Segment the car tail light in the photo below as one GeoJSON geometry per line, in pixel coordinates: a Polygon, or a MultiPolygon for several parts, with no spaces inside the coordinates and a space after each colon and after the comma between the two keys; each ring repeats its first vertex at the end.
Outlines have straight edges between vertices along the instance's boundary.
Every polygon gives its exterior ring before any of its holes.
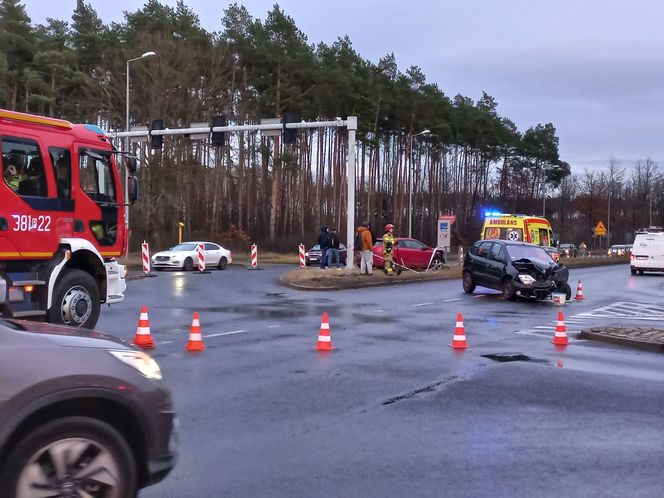
{"type": "Polygon", "coordinates": [[[630,256],[630,260],[633,260],[631,261],[635,260],[635,257],[632,253],[630,256]]]}

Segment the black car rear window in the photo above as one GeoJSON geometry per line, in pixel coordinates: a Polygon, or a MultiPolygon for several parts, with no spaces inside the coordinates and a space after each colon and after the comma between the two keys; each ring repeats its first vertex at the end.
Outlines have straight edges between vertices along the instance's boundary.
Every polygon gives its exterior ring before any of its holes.
{"type": "Polygon", "coordinates": [[[552,260],[551,256],[542,248],[533,246],[509,245],[507,247],[507,251],[512,261],[523,259],[536,260],[547,262],[552,260]]]}

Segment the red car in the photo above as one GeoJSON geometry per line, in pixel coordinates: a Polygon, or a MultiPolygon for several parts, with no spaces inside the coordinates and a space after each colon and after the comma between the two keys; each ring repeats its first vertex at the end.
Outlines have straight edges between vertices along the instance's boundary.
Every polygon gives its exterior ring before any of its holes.
{"type": "MultiPolygon", "coordinates": [[[[432,248],[415,239],[409,238],[396,238],[396,246],[394,249],[394,261],[397,265],[396,269],[398,273],[405,268],[416,269],[425,269],[428,267],[435,271],[442,269],[445,263],[445,257],[443,251],[439,249],[432,248]],[[432,253],[434,255],[432,261],[432,253]]],[[[382,257],[383,245],[382,239],[378,239],[373,248],[373,265],[380,268],[384,268],[384,262],[382,257]]]]}

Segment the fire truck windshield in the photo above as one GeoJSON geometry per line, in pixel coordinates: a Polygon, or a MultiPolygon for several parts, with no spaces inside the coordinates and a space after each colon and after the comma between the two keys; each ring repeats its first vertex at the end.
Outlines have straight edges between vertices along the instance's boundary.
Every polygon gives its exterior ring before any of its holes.
{"type": "Polygon", "coordinates": [[[101,152],[85,150],[80,155],[80,182],[82,190],[86,193],[86,195],[97,202],[106,203],[117,203],[115,180],[109,156],[101,152]]]}

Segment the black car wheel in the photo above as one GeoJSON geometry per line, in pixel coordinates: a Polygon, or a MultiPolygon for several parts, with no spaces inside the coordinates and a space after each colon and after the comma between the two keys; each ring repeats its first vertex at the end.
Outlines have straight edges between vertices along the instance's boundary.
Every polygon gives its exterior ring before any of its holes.
{"type": "Polygon", "coordinates": [[[193,270],[193,260],[189,257],[187,257],[184,262],[182,268],[183,270],[188,272],[193,270]]]}
{"type": "Polygon", "coordinates": [[[514,298],[515,294],[515,288],[513,283],[511,279],[508,278],[503,281],[502,288],[502,292],[504,299],[508,300],[512,300],[514,298]]]}
{"type": "Polygon", "coordinates": [[[227,258],[225,257],[221,257],[218,264],[218,269],[221,270],[225,270],[227,266],[227,258]]]}
{"type": "Polygon", "coordinates": [[[570,301],[572,296],[572,290],[570,286],[567,282],[566,282],[559,286],[559,288],[560,292],[564,293],[566,296],[566,301],[570,301]]]}
{"type": "Polygon", "coordinates": [[[47,422],[30,432],[12,447],[2,467],[0,479],[0,488],[17,498],[28,498],[36,496],[102,496],[110,498],[128,498],[136,496],[137,480],[136,464],[132,452],[124,438],[112,427],[101,421],[85,417],[66,417],[47,422]]]}
{"type": "Polygon", "coordinates": [[[462,281],[464,293],[465,292],[470,294],[473,293],[476,287],[472,276],[470,272],[469,271],[465,271],[463,275],[463,279],[462,281]]]}
{"type": "Polygon", "coordinates": [[[630,268],[631,275],[633,275],[633,276],[637,274],[637,270],[633,267],[630,268]]]}

